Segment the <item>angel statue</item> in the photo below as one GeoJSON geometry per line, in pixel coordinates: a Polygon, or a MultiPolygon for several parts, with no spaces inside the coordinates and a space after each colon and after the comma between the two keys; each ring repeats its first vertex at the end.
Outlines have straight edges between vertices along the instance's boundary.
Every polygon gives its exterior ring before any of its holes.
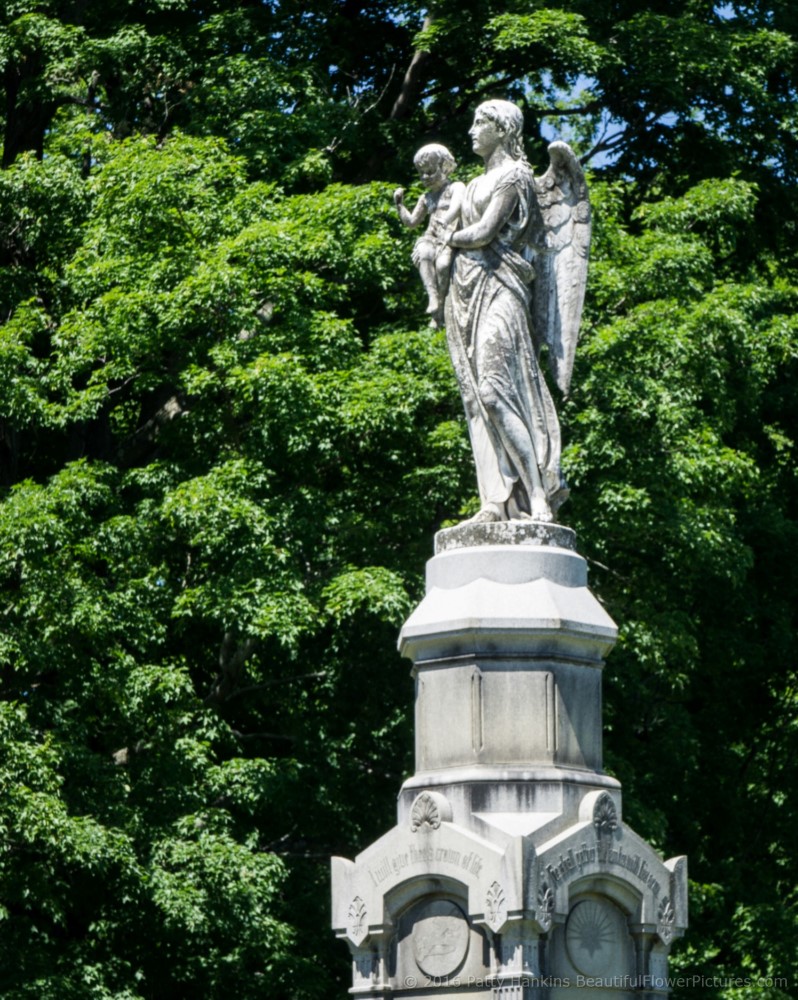
{"type": "Polygon", "coordinates": [[[559,420],[540,366],[541,348],[545,342],[554,380],[564,395],[568,392],[584,296],[590,233],[590,208],[582,169],[568,145],[560,141],[549,145],[550,165],[543,177],[535,178],[523,152],[521,110],[505,100],[491,100],[478,106],[470,133],[474,151],[484,159],[485,171],[468,184],[462,199],[459,224],[445,239],[454,252],[444,315],[448,344],[465,409],[476,466],[481,505],[472,522],[528,519],[551,522],[569,493],[560,467],[561,449],[559,420]]]}

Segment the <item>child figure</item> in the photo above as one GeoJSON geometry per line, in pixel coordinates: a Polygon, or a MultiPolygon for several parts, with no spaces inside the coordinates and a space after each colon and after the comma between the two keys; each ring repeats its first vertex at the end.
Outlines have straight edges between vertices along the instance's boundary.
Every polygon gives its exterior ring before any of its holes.
{"type": "Polygon", "coordinates": [[[427,229],[414,246],[412,260],[417,267],[428,296],[427,314],[431,316],[430,325],[435,328],[443,325],[443,304],[448,290],[453,249],[446,242],[450,234],[457,229],[465,186],[462,182],[450,182],[449,176],[456,166],[456,160],[444,145],[430,144],[419,149],[413,160],[427,193],[420,197],[411,214],[404,205],[404,189],[398,187],[393,196],[401,222],[410,229],[420,224],[425,215],[430,215],[427,229]]]}

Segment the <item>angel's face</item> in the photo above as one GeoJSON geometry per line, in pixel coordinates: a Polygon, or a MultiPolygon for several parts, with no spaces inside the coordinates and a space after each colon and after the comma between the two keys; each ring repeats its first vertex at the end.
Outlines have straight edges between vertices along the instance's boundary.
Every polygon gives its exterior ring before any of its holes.
{"type": "Polygon", "coordinates": [[[504,138],[504,134],[495,121],[478,109],[472,126],[469,132],[472,142],[472,147],[475,153],[484,157],[491,155],[497,147],[501,145],[504,138]]]}

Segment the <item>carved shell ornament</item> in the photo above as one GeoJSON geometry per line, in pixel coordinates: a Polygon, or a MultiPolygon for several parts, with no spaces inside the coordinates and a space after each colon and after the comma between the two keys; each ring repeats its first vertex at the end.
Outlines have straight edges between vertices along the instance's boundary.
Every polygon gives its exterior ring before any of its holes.
{"type": "Polygon", "coordinates": [[[441,793],[423,792],[416,797],[411,810],[410,819],[410,831],[416,834],[423,826],[432,831],[440,828],[441,823],[450,821],[452,817],[451,805],[441,793]]]}
{"type": "Polygon", "coordinates": [[[611,796],[605,792],[600,795],[595,804],[593,814],[593,824],[596,830],[599,835],[611,833],[616,830],[619,824],[617,810],[614,802],[611,796]]]}
{"type": "Polygon", "coordinates": [[[415,834],[423,825],[427,825],[431,829],[439,829],[441,822],[441,818],[439,810],[432,796],[428,793],[422,793],[416,799],[412,808],[411,815],[411,831],[415,834]]]}

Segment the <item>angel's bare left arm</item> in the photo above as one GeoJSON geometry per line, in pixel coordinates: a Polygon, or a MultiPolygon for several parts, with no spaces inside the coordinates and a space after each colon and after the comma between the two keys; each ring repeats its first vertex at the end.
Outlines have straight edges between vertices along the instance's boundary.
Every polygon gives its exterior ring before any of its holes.
{"type": "Polygon", "coordinates": [[[508,185],[494,194],[482,218],[472,225],[453,233],[448,242],[451,246],[461,249],[476,249],[487,245],[498,235],[511,215],[516,206],[518,195],[515,189],[508,185]]]}
{"type": "Polygon", "coordinates": [[[448,228],[451,224],[457,220],[460,215],[464,196],[466,188],[462,182],[452,182],[449,187],[449,191],[451,199],[450,204],[443,217],[440,221],[443,228],[448,228]]]}

